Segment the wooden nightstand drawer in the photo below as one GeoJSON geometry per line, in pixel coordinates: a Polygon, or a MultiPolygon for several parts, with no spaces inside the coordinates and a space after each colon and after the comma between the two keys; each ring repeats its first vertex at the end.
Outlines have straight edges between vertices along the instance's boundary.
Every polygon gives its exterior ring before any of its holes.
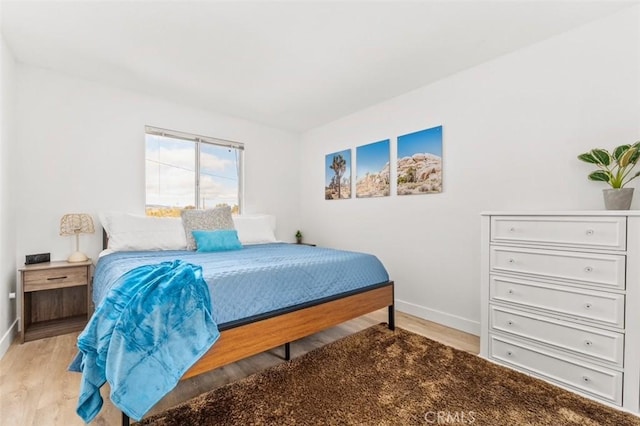
{"type": "Polygon", "coordinates": [[[69,287],[79,285],[84,285],[88,284],[88,269],[85,267],[63,267],[65,268],[48,269],[28,271],[24,271],[24,291],[34,291],[45,290],[55,288],[69,287]]]}

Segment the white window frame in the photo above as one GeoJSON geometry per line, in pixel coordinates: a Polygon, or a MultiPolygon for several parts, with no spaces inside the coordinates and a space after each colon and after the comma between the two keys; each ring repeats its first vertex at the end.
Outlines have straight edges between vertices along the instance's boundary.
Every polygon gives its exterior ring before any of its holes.
{"type": "MultiPolygon", "coordinates": [[[[239,142],[199,135],[178,131],[160,128],[146,125],[145,128],[145,135],[153,135],[194,142],[196,147],[195,152],[195,203],[196,209],[201,209],[200,186],[200,148],[202,143],[235,149],[239,151],[238,165],[239,169],[238,174],[238,213],[242,213],[244,201],[244,144],[239,142]]],[[[146,204],[146,187],[145,189],[145,206],[146,204]]]]}

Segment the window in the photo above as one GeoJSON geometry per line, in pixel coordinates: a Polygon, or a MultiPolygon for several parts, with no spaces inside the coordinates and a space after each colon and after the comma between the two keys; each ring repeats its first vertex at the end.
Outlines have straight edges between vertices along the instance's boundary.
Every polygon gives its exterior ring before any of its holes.
{"type": "Polygon", "coordinates": [[[239,143],[147,126],[145,131],[146,157],[145,161],[146,179],[146,214],[154,216],[179,216],[182,209],[199,209],[210,208],[220,205],[229,205],[235,215],[240,212],[242,196],[241,187],[243,144],[239,143]]]}

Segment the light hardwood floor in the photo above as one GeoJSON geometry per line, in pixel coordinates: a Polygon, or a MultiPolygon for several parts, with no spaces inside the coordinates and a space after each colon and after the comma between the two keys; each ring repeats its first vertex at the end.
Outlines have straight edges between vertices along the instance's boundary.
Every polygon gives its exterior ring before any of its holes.
{"type": "MultiPolygon", "coordinates": [[[[81,375],[66,370],[76,351],[75,344],[78,332],[21,344],[14,343],[0,362],[0,425],[38,426],[59,425],[69,426],[85,424],[75,413],[81,375]]],[[[283,349],[279,348],[246,359],[211,372],[180,382],[176,389],[156,405],[150,413],[158,412],[205,392],[282,362],[283,349]]],[[[479,337],[398,312],[395,317],[397,326],[474,354],[479,353],[479,337]]],[[[378,323],[386,321],[387,315],[384,309],[326,330],[291,344],[291,357],[297,357],[313,349],[378,323]]],[[[120,412],[108,401],[108,385],[101,390],[105,402],[101,411],[91,425],[120,425],[120,412]]]]}

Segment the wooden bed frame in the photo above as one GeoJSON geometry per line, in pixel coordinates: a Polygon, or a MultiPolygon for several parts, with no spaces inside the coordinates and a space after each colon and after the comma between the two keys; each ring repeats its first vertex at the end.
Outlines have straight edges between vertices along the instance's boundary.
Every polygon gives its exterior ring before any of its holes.
{"type": "Polygon", "coordinates": [[[264,319],[248,319],[237,325],[227,326],[223,323],[220,327],[221,335],[214,345],[181,379],[186,379],[256,354],[281,346],[344,322],[383,308],[388,307],[389,321],[389,328],[394,329],[394,292],[393,281],[378,285],[366,287],[357,292],[351,292],[319,301],[274,312],[264,319]]]}
{"type": "MultiPolygon", "coordinates": [[[[289,343],[344,322],[386,307],[388,308],[388,327],[395,330],[394,299],[394,281],[389,281],[356,290],[256,316],[219,325],[220,336],[212,348],[202,357],[183,375],[182,380],[202,374],[253,355],[284,345],[286,349],[285,359],[289,359],[289,343]]],[[[129,417],[122,413],[122,425],[129,425],[129,417]]],[[[103,230],[103,248],[107,248],[107,236],[103,230]]]]}

